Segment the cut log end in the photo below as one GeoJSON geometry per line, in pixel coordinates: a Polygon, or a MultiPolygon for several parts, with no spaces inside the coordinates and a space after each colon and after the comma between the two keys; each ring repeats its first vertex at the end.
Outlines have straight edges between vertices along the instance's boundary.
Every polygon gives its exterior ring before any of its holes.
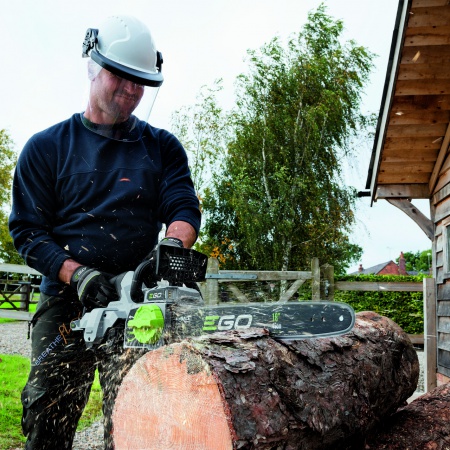
{"type": "Polygon", "coordinates": [[[208,365],[194,352],[189,349],[185,343],[181,343],[162,348],[148,353],[138,360],[126,377],[119,392],[113,417],[115,447],[121,449],[136,449],[151,448],[155,450],[164,450],[175,448],[190,450],[210,449],[223,450],[232,448],[228,416],[224,407],[218,386],[208,365]]]}

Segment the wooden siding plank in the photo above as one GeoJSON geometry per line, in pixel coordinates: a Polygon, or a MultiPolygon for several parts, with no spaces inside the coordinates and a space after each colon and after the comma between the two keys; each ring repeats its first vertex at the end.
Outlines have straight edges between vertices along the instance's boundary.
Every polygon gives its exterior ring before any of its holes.
{"type": "Polygon", "coordinates": [[[404,47],[402,53],[401,60],[401,64],[446,64],[450,59],[450,49],[448,45],[444,45],[440,46],[422,46],[404,47]]]}
{"type": "Polygon", "coordinates": [[[405,47],[410,46],[438,45],[448,45],[450,42],[450,36],[448,30],[448,26],[438,26],[434,28],[429,26],[422,27],[409,28],[406,30],[404,43],[405,47]]]}
{"type": "Polygon", "coordinates": [[[378,176],[378,184],[399,184],[403,183],[414,184],[423,184],[429,182],[430,174],[424,173],[417,174],[407,173],[380,173],[378,176]]]}
{"type": "Polygon", "coordinates": [[[445,64],[415,64],[401,65],[399,69],[398,78],[400,80],[414,80],[427,79],[431,80],[442,79],[450,79],[450,72],[449,74],[450,67],[450,61],[445,64]]]}
{"type": "Polygon", "coordinates": [[[437,253],[436,252],[435,258],[436,256],[436,267],[442,267],[443,265],[443,253],[441,252],[437,253]]]}
{"type": "Polygon", "coordinates": [[[446,155],[445,159],[440,170],[439,175],[440,176],[442,175],[440,174],[445,174],[450,168],[450,159],[449,155],[446,155]]]}
{"type": "Polygon", "coordinates": [[[449,216],[448,205],[446,205],[446,202],[441,202],[435,206],[436,211],[435,209],[434,220],[437,221],[443,220],[445,219],[449,216]]]}
{"type": "Polygon", "coordinates": [[[396,84],[395,89],[394,96],[413,95],[433,95],[450,94],[450,80],[440,80],[439,83],[430,83],[430,80],[398,80],[396,84]]]}
{"type": "MultiPolygon", "coordinates": [[[[447,123],[450,121],[450,110],[446,110],[430,111],[425,114],[421,110],[402,113],[404,112],[397,112],[391,113],[389,121],[389,125],[411,125],[424,124],[447,123]]],[[[449,69],[449,75],[450,73],[450,67],[449,69]]]]}
{"type": "Polygon", "coordinates": [[[450,196],[450,184],[446,184],[446,185],[434,194],[432,199],[432,203],[435,205],[446,199],[450,196]]]}
{"type": "Polygon", "coordinates": [[[442,139],[433,139],[429,137],[418,137],[414,138],[406,137],[388,137],[385,141],[384,149],[383,153],[387,151],[401,149],[416,153],[426,152],[432,152],[437,154],[437,152],[440,148],[442,139]]]}
{"type": "Polygon", "coordinates": [[[436,272],[436,282],[438,285],[444,282],[445,281],[443,275],[443,270],[441,269],[436,272]]]}
{"type": "Polygon", "coordinates": [[[438,150],[430,150],[420,151],[416,149],[409,151],[406,149],[398,149],[393,148],[389,149],[385,149],[381,158],[382,162],[391,163],[404,163],[406,160],[410,163],[423,163],[425,162],[434,164],[435,161],[438,154],[438,150]]]}
{"type": "Polygon", "coordinates": [[[402,173],[402,171],[410,171],[416,173],[426,173],[431,174],[434,166],[434,162],[424,161],[411,161],[407,158],[403,158],[405,160],[396,162],[388,161],[382,161],[380,173],[386,171],[393,172],[402,173]]]}
{"type": "MultiPolygon", "coordinates": [[[[450,352],[446,349],[442,349],[438,348],[438,364],[439,370],[442,366],[448,369],[450,369],[450,352]]],[[[443,373],[440,369],[438,373],[443,373]]]]}
{"type": "MultiPolygon", "coordinates": [[[[432,175],[430,179],[430,191],[433,192],[436,188],[437,183],[438,185],[438,179],[444,172],[441,171],[442,166],[447,153],[450,141],[450,126],[447,126],[444,137],[443,142],[442,140],[441,146],[432,175]]],[[[439,185],[442,186],[442,180],[439,180],[440,181],[439,185]]]]}
{"type": "MultiPolygon", "coordinates": [[[[450,334],[448,333],[438,333],[438,349],[443,350],[444,350],[448,353],[450,353],[450,334]]],[[[440,364],[442,364],[442,361],[439,361],[440,364]]]]}
{"type": "Polygon", "coordinates": [[[427,7],[444,6],[449,4],[449,0],[412,0],[412,9],[423,7],[427,7]]]}
{"type": "Polygon", "coordinates": [[[450,22],[450,7],[446,5],[447,6],[424,7],[411,9],[410,12],[407,29],[415,28],[432,27],[447,27],[450,22]]]}
{"type": "Polygon", "coordinates": [[[450,368],[448,368],[441,366],[438,365],[438,373],[448,377],[450,377],[450,368]]]}
{"type": "Polygon", "coordinates": [[[401,111],[420,110],[425,110],[429,111],[436,110],[450,110],[450,95],[411,95],[409,96],[394,97],[391,109],[391,112],[401,111]]]}
{"type": "MultiPolygon", "coordinates": [[[[436,184],[433,190],[435,192],[439,191],[440,190],[450,182],[450,172],[448,171],[446,172],[442,172],[440,173],[436,184]]],[[[445,217],[440,216],[439,219],[440,220],[444,218],[445,217]]]]}
{"type": "Polygon", "coordinates": [[[438,332],[449,333],[450,333],[450,317],[446,316],[442,316],[444,317],[438,317],[438,322],[437,326],[438,332]]]}
{"type": "Polygon", "coordinates": [[[450,316],[450,301],[448,300],[438,300],[437,309],[437,315],[438,317],[443,316],[450,316]]]}
{"type": "MultiPolygon", "coordinates": [[[[449,309],[450,307],[450,283],[446,283],[439,286],[438,285],[437,300],[442,302],[442,305],[448,298],[449,304],[449,309]]],[[[449,314],[450,312],[450,308],[449,310],[449,314]]]]}
{"type": "Polygon", "coordinates": [[[388,127],[387,133],[387,137],[431,137],[435,139],[439,138],[445,134],[447,128],[447,124],[435,124],[431,125],[393,125],[388,127]]]}

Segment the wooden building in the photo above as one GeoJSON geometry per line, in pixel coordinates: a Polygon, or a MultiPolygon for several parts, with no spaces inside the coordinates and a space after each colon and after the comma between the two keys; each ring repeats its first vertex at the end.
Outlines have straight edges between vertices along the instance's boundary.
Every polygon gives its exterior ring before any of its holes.
{"type": "Polygon", "coordinates": [[[366,188],[372,202],[384,199],[402,210],[416,222],[431,240],[433,251],[434,290],[437,303],[436,313],[437,337],[437,362],[438,382],[450,382],[450,157],[449,153],[450,127],[450,0],[399,0],[397,15],[374,145],[370,163],[366,188]],[[412,203],[412,199],[430,199],[430,220],[420,211],[412,203]]]}

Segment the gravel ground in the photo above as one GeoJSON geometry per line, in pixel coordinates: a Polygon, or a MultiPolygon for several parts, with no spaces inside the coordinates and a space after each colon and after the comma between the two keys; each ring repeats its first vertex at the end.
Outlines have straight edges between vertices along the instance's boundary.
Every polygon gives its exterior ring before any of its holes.
{"type": "MultiPolygon", "coordinates": [[[[25,322],[12,322],[10,323],[0,324],[0,354],[12,354],[21,355],[30,358],[30,340],[27,340],[28,324],[25,322]]],[[[76,433],[73,448],[72,450],[99,450],[103,448],[102,442],[103,438],[103,427],[101,421],[95,423],[90,427],[82,431],[76,433]]],[[[417,351],[421,368],[420,372],[419,381],[415,396],[419,395],[423,393],[424,387],[423,368],[424,358],[423,351],[417,351]]],[[[12,450],[20,450],[18,449],[9,449],[12,450]]]]}

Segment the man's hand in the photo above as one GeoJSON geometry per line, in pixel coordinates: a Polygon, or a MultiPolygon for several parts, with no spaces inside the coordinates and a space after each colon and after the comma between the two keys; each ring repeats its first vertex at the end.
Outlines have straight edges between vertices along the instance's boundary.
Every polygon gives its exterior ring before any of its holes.
{"type": "Polygon", "coordinates": [[[147,256],[144,260],[148,260],[152,259],[156,261],[158,253],[160,247],[169,246],[183,248],[183,243],[180,239],[172,237],[166,237],[161,240],[147,256]]]}
{"type": "Polygon", "coordinates": [[[70,282],[70,286],[75,289],[82,304],[89,310],[100,307],[105,307],[112,301],[118,300],[118,295],[114,286],[110,282],[107,275],[87,266],[80,266],[73,272],[70,282]]]}

